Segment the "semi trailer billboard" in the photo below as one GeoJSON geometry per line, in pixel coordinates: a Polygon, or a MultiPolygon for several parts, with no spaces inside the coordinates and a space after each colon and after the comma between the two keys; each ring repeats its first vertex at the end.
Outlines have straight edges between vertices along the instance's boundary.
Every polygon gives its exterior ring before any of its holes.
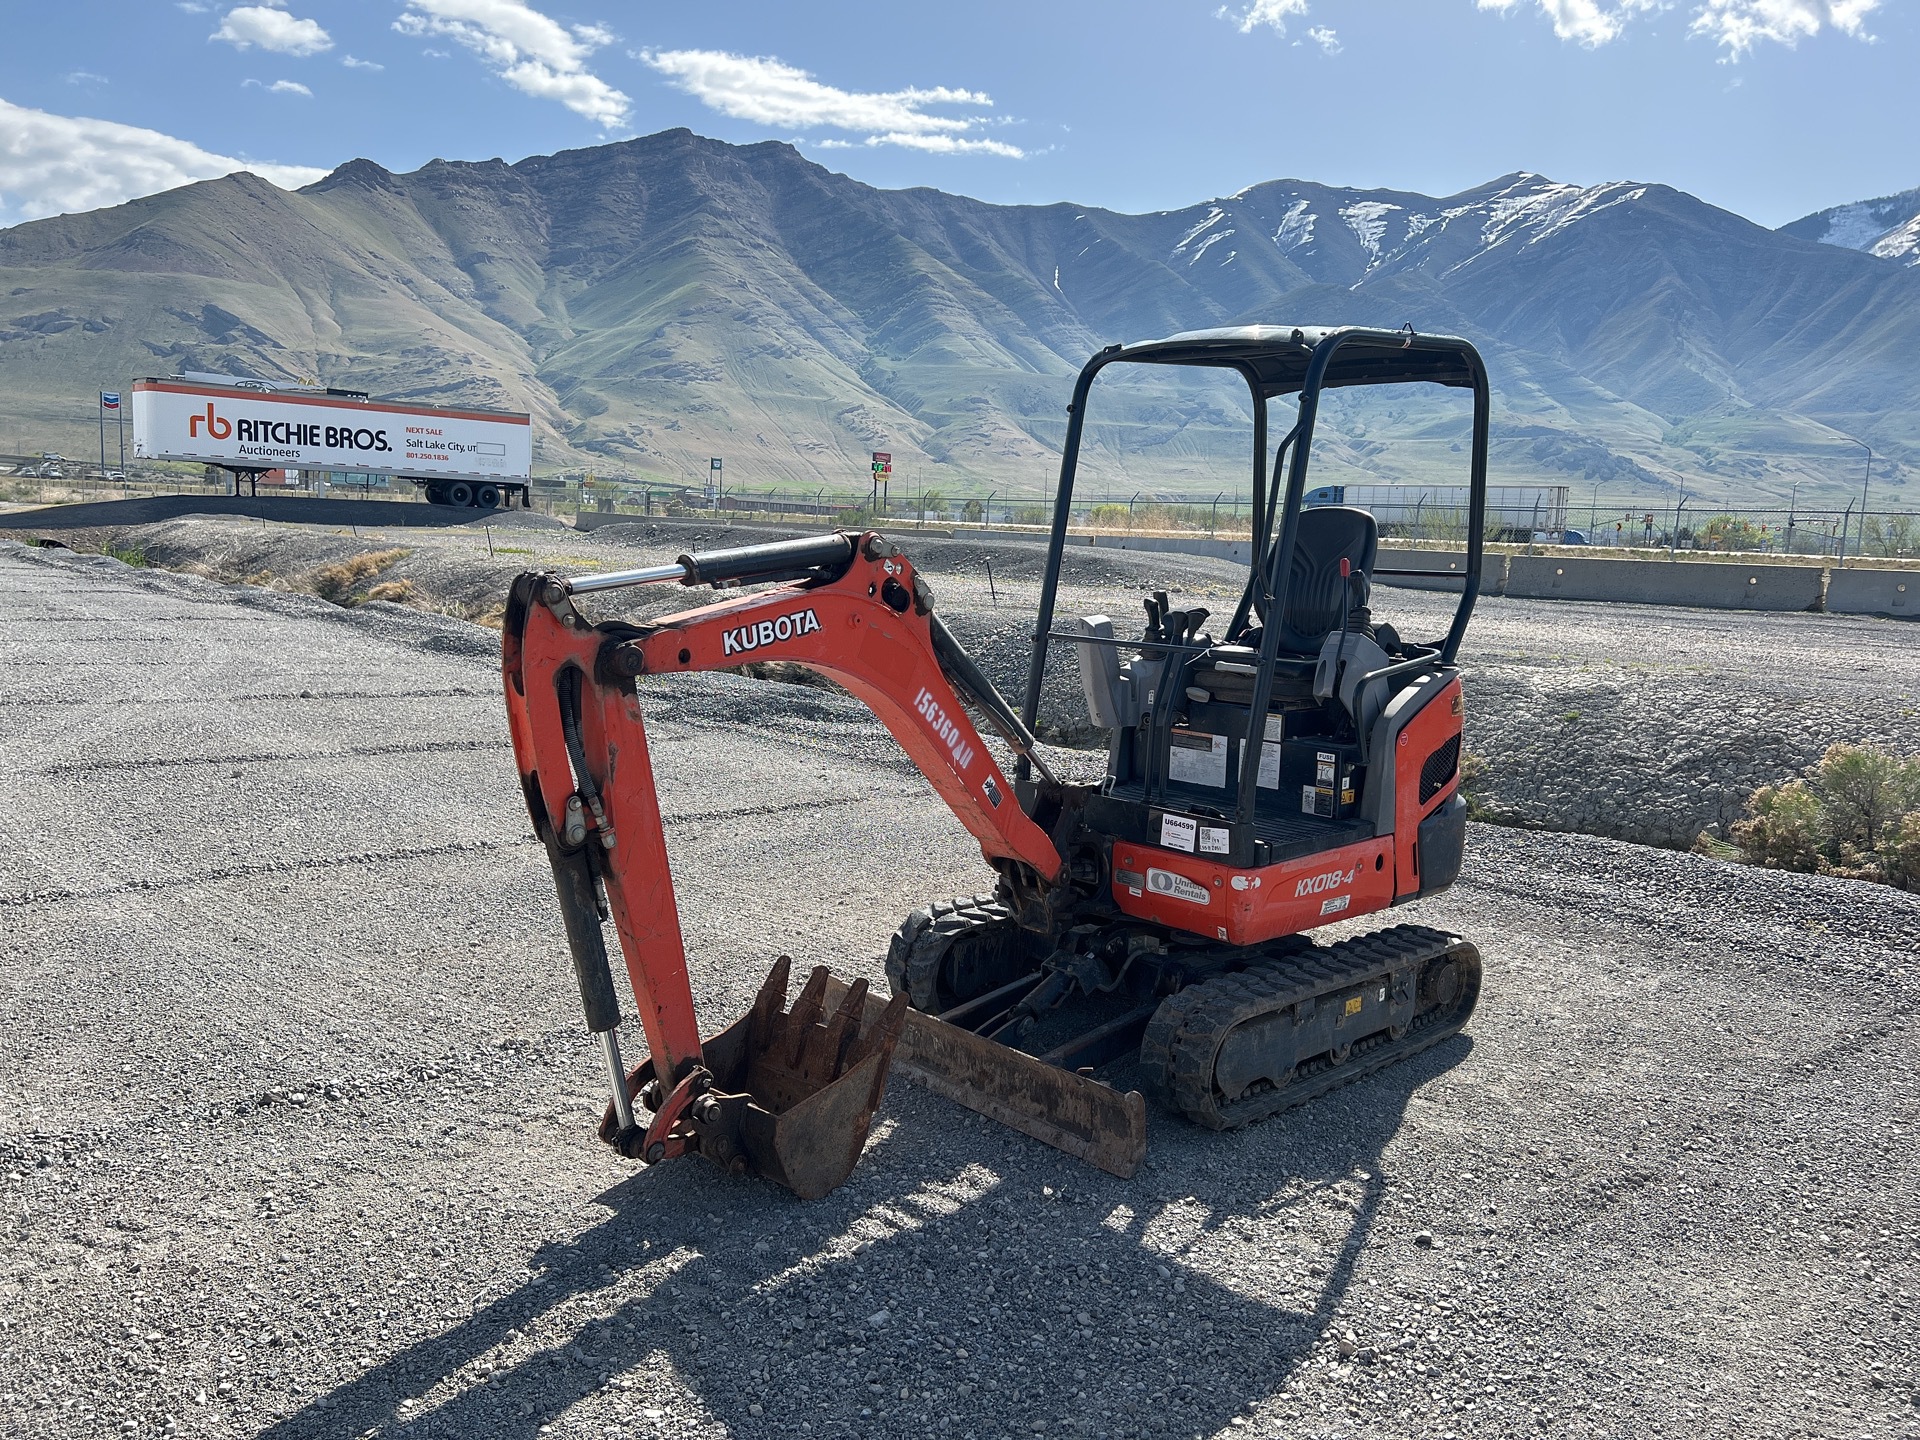
{"type": "Polygon", "coordinates": [[[191,461],[245,473],[272,469],[384,473],[413,480],[437,503],[492,506],[518,498],[525,504],[531,464],[531,425],[526,414],[409,405],[312,390],[286,390],[149,378],[133,385],[134,454],[139,459],[191,461]]]}

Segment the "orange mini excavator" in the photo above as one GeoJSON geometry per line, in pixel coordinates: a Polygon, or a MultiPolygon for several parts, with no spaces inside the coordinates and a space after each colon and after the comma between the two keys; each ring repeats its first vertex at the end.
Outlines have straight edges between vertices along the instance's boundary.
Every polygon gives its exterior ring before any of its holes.
{"type": "Polygon", "coordinates": [[[857,1161],[892,1064],[945,1095],[1124,1177],[1145,1155],[1144,1096],[1100,1081],[1099,1067],[1127,1058],[1170,1106],[1205,1127],[1234,1128],[1293,1106],[1456,1033],[1471,1015],[1481,980],[1479,953],[1459,936],[1408,924],[1321,944],[1305,933],[1442,891],[1460,871],[1467,826],[1459,785],[1463,700],[1456,658],[1477,592],[1484,526],[1489,397],[1483,362],[1466,340],[1386,330],[1254,327],[1204,331],[1102,350],[1080,372],[1072,403],[1023,707],[1016,712],[947,630],[911,561],[877,533],[838,533],[694,555],[658,567],[570,579],[530,572],[514,582],[503,629],[506,696],[526,801],[551,863],[589,1027],[602,1038],[613,1088],[601,1138],[647,1164],[690,1152],[817,1197],[841,1182],[857,1161]],[[992,894],[915,911],[886,956],[891,1004],[816,967],[789,1011],[787,957],[779,959],[746,1017],[704,1041],[696,1020],[636,681],[773,659],[809,666],[867,703],[978,843],[998,878],[992,894]],[[1232,616],[1212,634],[1209,613],[1152,596],[1138,636],[1097,615],[1056,630],[1054,608],[1090,390],[1113,364],[1217,367],[1242,376],[1253,397],[1253,566],[1232,616]],[[1377,563],[1375,518],[1364,510],[1307,504],[1315,415],[1324,389],[1410,383],[1460,388],[1473,396],[1467,533],[1457,609],[1444,636],[1417,642],[1372,619],[1368,598],[1377,563]],[[1074,646],[1092,719],[1112,734],[1101,783],[1069,784],[1052,775],[1034,738],[1051,646],[1074,646]],[[660,582],[728,591],[717,603],[643,623],[588,620],[575,605],[598,592],[660,582]],[[602,927],[613,920],[651,1056],[629,1073],[616,1040],[620,1015],[602,927]],[[1269,403],[1297,396],[1297,415],[1277,446],[1268,446],[1269,403]],[[977,723],[1004,741],[1009,769],[982,738],[977,723]]]}

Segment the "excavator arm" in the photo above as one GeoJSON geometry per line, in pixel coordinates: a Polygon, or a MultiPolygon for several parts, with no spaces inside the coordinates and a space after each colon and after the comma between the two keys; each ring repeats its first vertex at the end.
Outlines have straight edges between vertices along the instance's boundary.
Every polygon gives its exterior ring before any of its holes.
{"type": "Polygon", "coordinates": [[[700,1039],[636,679],[739,667],[755,661],[789,661],[825,674],[869,706],[996,866],[1042,888],[1060,879],[1063,861],[1049,836],[1026,814],[969,715],[963,694],[1017,752],[1045,771],[1026,727],[946,631],[911,563],[878,534],[838,534],[682,557],[669,566],[570,579],[528,572],[513,585],[504,623],[503,666],[512,740],[528,810],[551,862],[589,1028],[602,1038],[614,1091],[602,1138],[648,1163],[690,1151],[780,1180],[804,1196],[833,1188],[856,1161],[906,1017],[904,996],[873,1018],[862,981],[844,991],[820,966],[790,1013],[784,1012],[788,962],[783,956],[748,1016],[710,1042],[700,1039]],[[778,583],[646,623],[590,622],[574,605],[579,596],[636,585],[675,582],[687,587],[778,583]],[[619,1012],[601,926],[612,919],[652,1057],[629,1076],[618,1052],[619,1012]],[[634,1118],[632,1099],[648,1101],[655,1117],[644,1125],[634,1118]]]}

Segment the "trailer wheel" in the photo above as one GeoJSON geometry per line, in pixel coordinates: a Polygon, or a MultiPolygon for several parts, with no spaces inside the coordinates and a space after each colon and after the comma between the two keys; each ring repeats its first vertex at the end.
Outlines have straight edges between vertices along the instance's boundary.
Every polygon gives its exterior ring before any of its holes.
{"type": "Polygon", "coordinates": [[[475,503],[478,508],[487,509],[494,509],[500,505],[501,493],[498,487],[490,484],[485,484],[477,488],[475,503]]]}
{"type": "Polygon", "coordinates": [[[448,503],[445,487],[437,484],[425,486],[425,492],[428,503],[436,505],[444,505],[448,503]]]}
{"type": "Polygon", "coordinates": [[[466,507],[473,504],[473,488],[465,482],[455,481],[447,489],[448,503],[460,507],[466,507]]]}

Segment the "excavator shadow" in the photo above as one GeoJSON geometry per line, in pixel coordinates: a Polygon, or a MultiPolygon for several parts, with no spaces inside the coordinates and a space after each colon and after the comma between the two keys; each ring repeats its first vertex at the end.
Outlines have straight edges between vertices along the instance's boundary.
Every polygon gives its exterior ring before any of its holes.
{"type": "Polygon", "coordinates": [[[1243,1131],[1216,1135],[1155,1112],[1149,1164],[1129,1182],[1113,1179],[906,1085],[889,1094],[882,1127],[850,1182],[823,1200],[802,1205],[769,1184],[730,1180],[706,1165],[674,1165],[636,1174],[599,1198],[612,1212],[599,1224],[538,1253],[530,1280],[263,1431],[272,1440],[401,1435],[527,1439],[591,1422],[592,1433],[765,1436],[1185,1436],[1216,1431],[1274,1399],[1303,1365],[1333,1363],[1345,1314],[1363,1252],[1384,1273],[1383,1252],[1411,1245],[1416,1223],[1382,1213],[1393,1186],[1385,1154],[1418,1087],[1466,1057],[1472,1041],[1463,1035],[1302,1108],[1243,1131]]]}

